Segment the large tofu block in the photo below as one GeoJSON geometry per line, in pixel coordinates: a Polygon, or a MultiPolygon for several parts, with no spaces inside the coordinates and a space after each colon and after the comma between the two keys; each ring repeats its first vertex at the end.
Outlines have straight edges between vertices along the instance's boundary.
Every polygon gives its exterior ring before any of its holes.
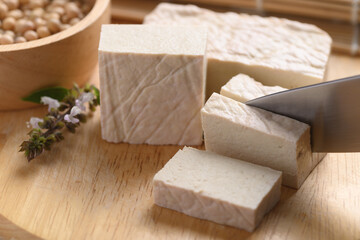
{"type": "Polygon", "coordinates": [[[290,118],[249,106],[229,98],[214,93],[209,99],[202,110],[202,120],[205,139],[205,146],[206,150],[230,157],[272,168],[283,172],[283,184],[290,187],[299,188],[313,168],[310,141],[310,126],[290,118]]]}
{"type": "Polygon", "coordinates": [[[101,99],[101,118],[102,138],[110,142],[124,142],[136,144],[161,144],[198,145],[202,143],[202,133],[200,111],[204,101],[204,92],[206,69],[206,60],[205,56],[207,37],[207,30],[202,27],[182,27],[131,25],[103,25],[101,33],[99,48],[99,60],[101,99]]]}
{"type": "Polygon", "coordinates": [[[208,55],[207,89],[207,98],[214,92],[219,92],[221,87],[232,77],[240,72],[246,74],[269,86],[277,85],[287,88],[292,88],[322,82],[330,53],[332,40],[326,32],[313,25],[272,17],[262,17],[230,12],[226,13],[218,13],[191,5],[181,5],[165,3],[161,3],[144,20],[144,24],[183,25],[206,25],[209,29],[207,57],[208,55]]]}
{"type": "MultiPolygon", "coordinates": [[[[279,92],[289,90],[278,86],[266,86],[256,81],[252,78],[244,74],[238,74],[228,81],[221,89],[220,94],[230,98],[244,103],[253,99],[261,97],[267,95],[279,92]]],[[[315,168],[320,161],[325,157],[327,153],[320,153],[312,152],[312,160],[311,169],[315,168]]]]}
{"type": "Polygon", "coordinates": [[[226,157],[212,153],[185,147],[183,150],[178,151],[175,155],[155,176],[153,189],[155,204],[178,211],[191,216],[247,230],[252,232],[260,222],[265,214],[272,209],[279,200],[281,187],[281,172],[235,159],[226,157]]]}

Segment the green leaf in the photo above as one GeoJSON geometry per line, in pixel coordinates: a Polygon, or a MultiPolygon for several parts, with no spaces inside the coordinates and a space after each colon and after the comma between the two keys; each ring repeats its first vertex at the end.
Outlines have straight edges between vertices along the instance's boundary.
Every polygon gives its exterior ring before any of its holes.
{"type": "Polygon", "coordinates": [[[38,90],[30,94],[29,96],[22,98],[23,101],[27,101],[36,103],[40,103],[41,97],[46,96],[50,97],[59,101],[63,100],[63,99],[69,92],[69,90],[65,88],[61,87],[48,87],[50,88],[46,88],[38,90]]]}
{"type": "Polygon", "coordinates": [[[93,86],[91,86],[94,91],[96,99],[96,101],[98,104],[99,106],[100,104],[100,93],[99,89],[92,85],[93,86]]]}

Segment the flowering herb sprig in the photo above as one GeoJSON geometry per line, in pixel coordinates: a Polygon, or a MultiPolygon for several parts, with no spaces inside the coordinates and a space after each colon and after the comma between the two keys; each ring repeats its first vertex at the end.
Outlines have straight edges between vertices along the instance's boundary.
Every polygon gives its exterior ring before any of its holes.
{"type": "Polygon", "coordinates": [[[38,156],[46,150],[50,150],[53,143],[58,142],[64,139],[62,131],[65,128],[72,133],[75,133],[77,127],[79,127],[81,123],[85,123],[87,118],[85,105],[87,104],[92,113],[100,103],[99,89],[92,85],[88,85],[83,88],[79,88],[76,84],[74,87],[64,92],[64,88],[61,88],[62,94],[56,96],[61,96],[59,100],[48,96],[39,96],[40,93],[45,93],[48,91],[40,91],[26,98],[29,99],[34,99],[38,98],[42,104],[48,105],[48,112],[45,117],[41,118],[33,117],[27,122],[27,126],[33,129],[27,134],[30,136],[29,140],[24,141],[20,146],[20,152],[24,152],[29,162],[33,159],[38,156]]]}

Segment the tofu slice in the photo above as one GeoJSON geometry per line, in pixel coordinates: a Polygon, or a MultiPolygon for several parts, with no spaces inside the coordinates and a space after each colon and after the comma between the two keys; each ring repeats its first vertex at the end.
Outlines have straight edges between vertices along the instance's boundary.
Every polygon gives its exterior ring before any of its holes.
{"type": "Polygon", "coordinates": [[[282,91],[289,90],[279,86],[265,86],[259,82],[255,81],[254,79],[247,75],[243,74],[238,74],[230,79],[221,89],[220,94],[224,96],[228,97],[240,102],[245,102],[257,98],[267,95],[282,91]]]}
{"type": "Polygon", "coordinates": [[[103,25],[101,33],[99,48],[99,60],[101,99],[101,120],[102,138],[110,142],[125,142],[135,144],[161,144],[198,145],[202,143],[202,132],[200,110],[204,103],[206,60],[205,55],[207,39],[207,30],[203,27],[182,27],[131,25],[103,25]]]}
{"type": "MultiPolygon", "coordinates": [[[[265,86],[260,83],[256,81],[252,78],[244,74],[239,74],[230,79],[221,89],[220,94],[230,98],[244,103],[253,99],[278,92],[288,90],[288,89],[277,86],[265,86]]],[[[314,153],[313,151],[312,156],[311,172],[315,168],[320,161],[328,154],[326,153],[314,153]]]]}
{"type": "Polygon", "coordinates": [[[191,216],[243,229],[247,231],[252,231],[258,226],[264,215],[272,209],[280,199],[281,183],[281,172],[268,168],[256,165],[246,162],[226,157],[213,153],[186,147],[182,150],[179,150],[175,155],[155,176],[153,182],[153,189],[155,204],[178,211],[191,216]]]}
{"type": "Polygon", "coordinates": [[[296,120],[256,108],[248,106],[232,99],[214,93],[209,99],[201,111],[203,127],[205,138],[205,146],[206,150],[230,157],[272,168],[283,172],[283,185],[298,189],[313,169],[310,142],[310,126],[296,120]]]}
{"type": "Polygon", "coordinates": [[[261,17],[253,15],[239,14],[233,12],[223,13],[218,13],[191,5],[182,5],[166,3],[161,3],[144,20],[144,24],[181,25],[207,25],[209,30],[208,45],[207,98],[214,92],[219,92],[221,87],[232,77],[240,72],[246,74],[269,86],[277,85],[287,88],[291,88],[323,82],[326,66],[329,58],[332,40],[328,34],[314,25],[273,17],[261,17]]]}

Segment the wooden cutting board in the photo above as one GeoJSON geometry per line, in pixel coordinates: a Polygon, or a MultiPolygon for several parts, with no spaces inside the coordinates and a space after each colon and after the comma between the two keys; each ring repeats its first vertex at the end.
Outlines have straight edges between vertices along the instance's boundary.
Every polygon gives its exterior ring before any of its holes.
{"type": "MultiPolygon", "coordinates": [[[[99,111],[74,135],[65,133],[66,140],[58,144],[49,152],[29,163],[18,150],[28,131],[24,123],[32,116],[42,116],[47,109],[38,108],[27,110],[0,113],[0,239],[35,239],[39,238],[50,239],[243,239],[360,239],[360,154],[355,153],[339,154],[329,154],[317,167],[298,191],[283,187],[281,201],[266,217],[254,233],[250,233],[210,222],[193,218],[177,212],[155,206],[152,199],[152,177],[181,147],[177,146],[159,146],[116,144],[107,143],[101,139],[99,111]]],[[[360,58],[351,58],[346,56],[332,55],[329,65],[328,80],[351,75],[360,74],[360,58]]],[[[97,72],[95,72],[93,81],[97,83],[97,72]]]]}

